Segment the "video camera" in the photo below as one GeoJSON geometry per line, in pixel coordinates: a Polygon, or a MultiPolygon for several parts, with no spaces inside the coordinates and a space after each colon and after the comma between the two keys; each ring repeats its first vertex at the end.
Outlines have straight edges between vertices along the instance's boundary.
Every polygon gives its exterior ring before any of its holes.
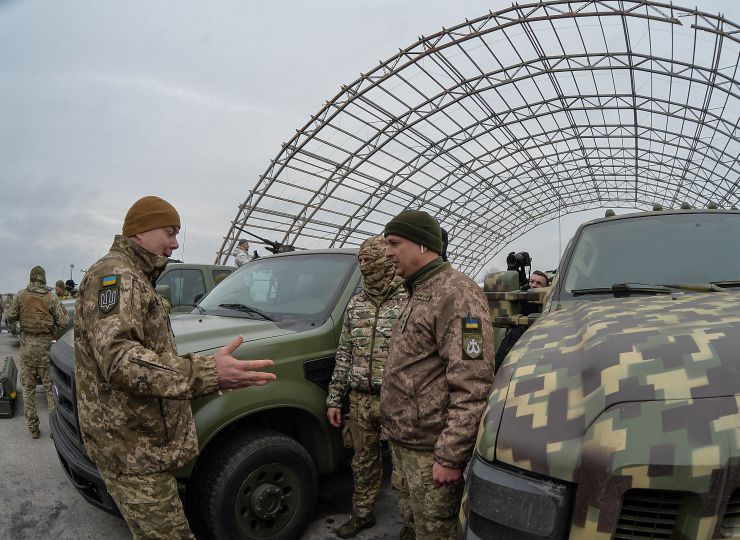
{"type": "Polygon", "coordinates": [[[510,252],[507,256],[506,260],[507,266],[507,270],[514,270],[518,272],[519,278],[519,284],[520,288],[528,285],[528,279],[524,269],[526,266],[531,268],[532,260],[528,252],[523,251],[521,252],[510,252]]]}

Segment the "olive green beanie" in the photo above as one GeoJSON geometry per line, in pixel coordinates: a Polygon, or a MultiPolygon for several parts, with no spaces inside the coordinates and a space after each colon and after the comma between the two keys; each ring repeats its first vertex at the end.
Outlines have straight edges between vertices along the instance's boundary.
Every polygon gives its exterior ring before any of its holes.
{"type": "Polygon", "coordinates": [[[30,275],[30,282],[36,282],[40,283],[44,285],[46,284],[46,277],[44,268],[40,266],[36,266],[31,269],[30,275]]]}
{"type": "Polygon", "coordinates": [[[65,290],[65,285],[64,281],[60,280],[57,280],[55,284],[55,287],[62,289],[60,290],[65,290]]]}
{"type": "Polygon", "coordinates": [[[404,210],[397,215],[385,225],[384,232],[385,238],[390,234],[397,235],[424,246],[440,255],[443,250],[443,245],[441,229],[439,223],[429,214],[423,211],[417,210],[404,210]]]}
{"type": "Polygon", "coordinates": [[[156,196],[145,196],[134,203],[128,211],[125,218],[122,230],[123,235],[129,237],[144,232],[164,227],[174,226],[180,228],[180,218],[176,209],[168,202],[156,196]]]}

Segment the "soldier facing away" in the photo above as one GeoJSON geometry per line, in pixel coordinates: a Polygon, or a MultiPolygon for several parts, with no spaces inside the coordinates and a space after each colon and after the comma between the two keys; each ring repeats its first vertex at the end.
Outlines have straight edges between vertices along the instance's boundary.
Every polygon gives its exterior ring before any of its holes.
{"type": "Polygon", "coordinates": [[[32,438],[38,439],[40,435],[38,415],[36,409],[35,392],[37,375],[41,380],[46,394],[49,413],[54,410],[50,369],[50,348],[57,328],[64,327],[68,322],[68,315],[56,296],[50,292],[46,286],[45,270],[39,266],[35,266],[30,273],[29,285],[14,296],[5,314],[6,322],[11,325],[20,320],[21,381],[23,390],[24,412],[32,438]]]}
{"type": "Polygon", "coordinates": [[[395,273],[403,278],[410,298],[393,327],[388,358],[381,385],[381,420],[390,444],[400,509],[405,521],[413,521],[414,532],[403,531],[402,537],[429,540],[455,538],[457,530],[457,518],[462,496],[462,472],[472,453],[480,419],[488,397],[493,376],[494,340],[487,301],[481,290],[474,282],[442,260],[442,238],[439,223],[425,211],[409,210],[400,213],[385,226],[386,256],[395,264],[395,273]]]}
{"type": "Polygon", "coordinates": [[[330,423],[337,428],[342,425],[341,408],[343,397],[350,388],[350,414],[343,431],[346,440],[354,449],[352,465],[354,483],[352,516],[336,532],[340,538],[352,537],[375,524],[373,508],[381,487],[383,465],[381,451],[380,394],[381,379],[387,357],[390,331],[406,296],[400,279],[395,278],[393,264],[385,258],[385,240],[381,235],[370,237],[361,244],[358,257],[364,280],[364,289],[352,297],[345,312],[342,330],[336,355],[336,362],[327,398],[327,416],[330,423]]]}
{"type": "Polygon", "coordinates": [[[275,374],[255,371],[273,364],[271,360],[239,361],[230,355],[243,341],[239,336],[212,356],[189,354],[179,357],[162,299],[153,287],[173,251],[178,248],[177,235],[180,229],[180,218],[174,207],[159,197],[149,196],[136,201],[126,214],[122,234],[115,237],[109,253],[92,265],[81,282],[76,302],[75,341],[77,396],[80,428],[88,455],[97,466],[105,483],[135,538],[194,538],[184,513],[173,471],[198,455],[198,444],[189,400],[225,389],[266,384],[275,378],[275,374]]]}

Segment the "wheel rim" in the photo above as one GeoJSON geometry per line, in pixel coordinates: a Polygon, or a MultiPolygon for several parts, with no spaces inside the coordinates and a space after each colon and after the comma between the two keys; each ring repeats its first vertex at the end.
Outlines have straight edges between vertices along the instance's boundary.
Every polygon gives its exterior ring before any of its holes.
{"type": "Polygon", "coordinates": [[[274,463],[264,465],[256,469],[246,477],[239,488],[235,502],[235,518],[242,535],[251,538],[268,538],[278,533],[292,520],[299,508],[300,502],[300,480],[293,470],[284,464],[274,463]]]}

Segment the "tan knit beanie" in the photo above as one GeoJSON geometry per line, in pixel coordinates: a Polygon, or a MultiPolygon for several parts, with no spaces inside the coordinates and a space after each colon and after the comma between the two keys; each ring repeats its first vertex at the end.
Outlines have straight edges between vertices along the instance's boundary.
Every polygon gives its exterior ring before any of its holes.
{"type": "Polygon", "coordinates": [[[135,202],[128,211],[125,218],[122,231],[123,235],[129,237],[144,232],[159,228],[173,226],[180,227],[180,218],[178,212],[170,203],[156,196],[145,196],[135,202]]]}

